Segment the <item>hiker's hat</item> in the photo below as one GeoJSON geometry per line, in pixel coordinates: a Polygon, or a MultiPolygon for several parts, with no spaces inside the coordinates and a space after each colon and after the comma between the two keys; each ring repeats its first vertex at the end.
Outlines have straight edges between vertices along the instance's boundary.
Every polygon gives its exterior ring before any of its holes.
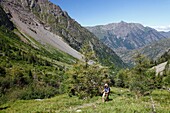
{"type": "Polygon", "coordinates": [[[107,82],[104,86],[108,86],[107,82]]]}

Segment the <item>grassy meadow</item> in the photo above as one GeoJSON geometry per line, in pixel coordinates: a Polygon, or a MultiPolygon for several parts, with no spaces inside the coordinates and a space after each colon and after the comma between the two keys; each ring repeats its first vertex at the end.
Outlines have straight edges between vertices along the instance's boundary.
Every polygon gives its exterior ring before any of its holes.
{"type": "Polygon", "coordinates": [[[88,113],[152,113],[153,111],[153,106],[155,106],[155,109],[156,113],[170,113],[170,92],[169,92],[165,90],[154,90],[150,96],[145,96],[140,98],[136,99],[135,95],[128,90],[129,89],[117,88],[113,88],[112,86],[111,90],[110,99],[108,102],[103,103],[100,96],[89,99],[81,100],[76,97],[69,97],[67,94],[59,95],[49,99],[44,99],[24,100],[18,100],[14,102],[9,102],[5,104],[0,106],[0,113],[73,113],[77,112],[88,113]],[[150,98],[150,97],[151,95],[153,99],[153,103],[150,98]]]}

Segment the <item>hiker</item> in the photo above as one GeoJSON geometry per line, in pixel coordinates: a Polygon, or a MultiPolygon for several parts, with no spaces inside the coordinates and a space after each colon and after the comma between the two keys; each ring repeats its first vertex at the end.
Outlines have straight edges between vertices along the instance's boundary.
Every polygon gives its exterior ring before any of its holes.
{"type": "Polygon", "coordinates": [[[104,85],[104,87],[102,99],[103,102],[110,100],[109,99],[110,88],[107,83],[104,85]]]}

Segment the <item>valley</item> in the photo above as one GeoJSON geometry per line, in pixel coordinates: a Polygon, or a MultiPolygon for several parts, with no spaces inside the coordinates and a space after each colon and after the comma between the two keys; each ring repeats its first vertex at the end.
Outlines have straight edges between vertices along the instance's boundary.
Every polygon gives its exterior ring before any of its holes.
{"type": "MultiPolygon", "coordinates": [[[[170,111],[170,91],[170,41],[169,32],[157,31],[156,29],[134,22],[128,22],[122,21],[115,23],[86,27],[82,24],[71,17],[72,15],[59,6],[58,2],[51,0],[0,0],[0,112],[4,113],[43,112],[54,113],[52,112],[63,113],[69,112],[73,113],[77,112],[92,113],[98,112],[117,113],[122,113],[141,112],[146,113],[150,112],[159,113],[166,113],[170,111]],[[110,99],[102,102],[103,89],[106,83],[110,86],[110,99]]],[[[86,16],[86,22],[89,18],[93,20],[91,16],[86,16]]],[[[76,14],[82,14],[81,11],[76,10],[76,14]]],[[[73,6],[71,9],[78,8],[73,6]]]]}

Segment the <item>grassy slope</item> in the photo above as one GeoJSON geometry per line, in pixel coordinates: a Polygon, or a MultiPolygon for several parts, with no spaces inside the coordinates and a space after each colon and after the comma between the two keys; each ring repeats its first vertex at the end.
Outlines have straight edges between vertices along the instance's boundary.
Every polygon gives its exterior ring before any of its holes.
{"type": "MultiPolygon", "coordinates": [[[[29,37],[29,40],[26,37],[21,34],[22,35],[18,35],[21,37],[19,37],[12,32],[11,31],[5,32],[4,33],[5,29],[4,31],[5,28],[0,28],[0,37],[4,42],[5,43],[12,47],[14,47],[11,50],[14,48],[17,49],[19,49],[15,51],[18,52],[16,51],[20,50],[26,53],[31,53],[37,55],[40,59],[49,61],[50,63],[54,63],[54,65],[56,61],[57,63],[55,64],[61,63],[62,65],[64,62],[66,66],[68,64],[71,63],[71,60],[74,60],[74,58],[67,54],[60,51],[56,49],[51,46],[47,45],[42,45],[33,39],[34,38],[29,37]],[[24,39],[28,41],[25,41],[25,43],[22,41],[20,41],[24,39]],[[50,60],[55,60],[52,62],[50,62],[50,60]]],[[[20,34],[20,32],[16,30],[17,34],[20,34]]],[[[17,58],[17,55],[16,56],[17,58]]]]}
{"type": "MultiPolygon", "coordinates": [[[[0,73],[0,104],[4,103],[10,100],[15,100],[22,97],[22,95],[28,91],[32,84],[38,85],[43,83],[45,85],[40,88],[36,87],[33,88],[36,88],[37,92],[43,93],[46,95],[47,96],[42,98],[46,98],[52,94],[60,93],[58,87],[55,87],[61,82],[65,67],[70,67],[73,62],[76,60],[72,57],[62,52],[57,50],[52,47],[47,45],[45,46],[40,44],[34,40],[30,38],[31,42],[27,41],[27,44],[22,42],[18,36],[16,35],[11,31],[9,31],[3,27],[0,27],[0,67],[4,69],[5,69],[5,74],[0,73]],[[51,94],[46,94],[50,92],[50,91],[45,92],[47,93],[42,92],[49,88],[49,84],[51,84],[51,82],[55,84],[50,86],[51,88],[55,89],[55,92],[51,91],[51,94]],[[23,80],[20,81],[24,83],[21,87],[17,81],[16,83],[14,79],[19,80],[19,75],[22,75],[23,80]],[[30,70],[31,72],[33,77],[32,79],[29,75],[30,70]],[[38,48],[31,47],[33,41],[34,45],[38,48]],[[37,81],[36,77],[41,78],[37,81]],[[23,82],[26,80],[27,83],[23,82]],[[41,88],[43,87],[47,89],[45,89],[41,88]]],[[[24,36],[21,38],[25,38],[24,36]]]]}
{"type": "MultiPolygon", "coordinates": [[[[1,106],[0,107],[1,111],[0,112],[5,113],[5,112],[10,113],[14,113],[33,112],[42,113],[46,112],[69,113],[67,112],[73,113],[77,111],[78,110],[82,110],[83,113],[131,113],[135,112],[136,113],[147,113],[152,111],[152,106],[150,98],[150,96],[141,97],[140,99],[135,99],[135,96],[130,92],[126,89],[114,88],[112,88],[112,92],[110,96],[111,101],[104,103],[101,102],[101,97],[95,97],[91,99],[87,100],[80,100],[76,97],[68,97],[67,95],[63,95],[57,96],[53,98],[41,100],[19,100],[13,103],[13,102],[5,104],[1,106]]],[[[162,90],[156,90],[151,93],[153,98],[154,104],[156,108],[156,112],[159,113],[169,113],[170,109],[170,94],[168,91],[162,90]]]]}

